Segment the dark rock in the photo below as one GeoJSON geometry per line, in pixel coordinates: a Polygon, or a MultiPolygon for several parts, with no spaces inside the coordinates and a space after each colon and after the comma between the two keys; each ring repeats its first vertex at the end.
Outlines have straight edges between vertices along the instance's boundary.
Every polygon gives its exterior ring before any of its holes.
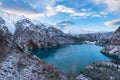
{"type": "Polygon", "coordinates": [[[5,20],[0,17],[0,24],[5,24],[5,20]]]}

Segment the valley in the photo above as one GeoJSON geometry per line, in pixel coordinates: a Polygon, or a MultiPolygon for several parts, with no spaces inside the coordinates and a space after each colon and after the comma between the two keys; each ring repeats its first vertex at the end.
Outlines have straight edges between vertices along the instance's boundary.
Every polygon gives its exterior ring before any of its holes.
{"type": "MultiPolygon", "coordinates": [[[[63,33],[62,31],[58,29],[51,25],[47,26],[46,25],[41,23],[35,24],[30,20],[26,18],[16,21],[16,23],[11,22],[10,24],[14,26],[15,30],[16,31],[11,32],[8,27],[10,27],[9,25],[5,25],[9,22],[0,16],[0,53],[0,79],[3,80],[3,79],[7,80],[11,79],[12,80],[20,79],[25,80],[31,80],[29,79],[36,80],[80,80],[83,78],[87,78],[84,80],[94,80],[98,79],[102,80],[103,78],[107,80],[111,80],[114,79],[118,80],[119,78],[119,71],[120,66],[119,62],[115,61],[104,61],[108,59],[108,58],[99,53],[101,49],[102,53],[107,54],[114,57],[119,59],[120,53],[119,35],[120,33],[119,28],[115,31],[117,32],[100,33],[88,34],[72,35],[63,33]],[[77,57],[81,57],[80,59],[85,60],[83,59],[90,61],[88,65],[84,65],[84,67],[87,66],[80,74],[81,70],[77,70],[80,71],[78,75],[74,77],[72,76],[68,76],[60,71],[56,69],[58,65],[55,66],[47,63],[52,60],[46,59],[45,61],[35,55],[28,50],[30,49],[34,49],[47,48],[60,46],[67,45],[71,45],[73,44],[80,44],[78,45],[82,47],[80,48],[76,47],[77,45],[73,47],[69,46],[70,47],[69,49],[65,48],[61,49],[63,51],[62,55],[59,51],[59,56],[66,55],[69,59],[71,55],[72,56],[71,58],[75,55],[77,56],[70,60],[71,63],[73,59],[77,59],[77,61],[79,61],[77,57]],[[83,55],[78,55],[81,52],[82,53],[87,53],[92,54],[93,52],[96,56],[89,55],[85,54],[87,55],[83,57],[83,55]],[[97,45],[102,45],[107,46],[103,49],[101,48],[99,49],[96,49],[98,48],[94,46],[97,45]],[[91,44],[95,44],[92,47],[87,45],[92,43],[90,42],[95,42],[91,44]],[[103,76],[102,78],[104,72],[108,72],[107,73],[104,78],[103,76]],[[71,53],[67,55],[66,52],[70,50],[73,50],[67,53],[71,53]],[[87,51],[82,49],[84,48],[84,49],[88,48],[87,52],[84,52],[87,51]],[[98,56],[96,55],[100,55],[103,57],[96,57],[98,56]],[[100,61],[101,62],[96,62],[96,59],[100,61]],[[111,71],[113,70],[114,68],[114,70],[111,75],[111,71]],[[83,45],[87,46],[89,47],[87,47],[81,46],[83,45]],[[90,57],[86,59],[86,56],[90,57]],[[84,50],[83,51],[78,52],[80,51],[79,50],[84,50]],[[94,61],[91,61],[91,57],[93,60],[94,61]],[[64,54],[64,52],[64,49],[66,49],[64,54]],[[92,74],[96,76],[94,76],[90,75],[92,74]],[[75,50],[76,52],[73,51],[75,50]],[[75,53],[76,53],[78,54],[74,54],[75,53]],[[97,58],[95,59],[92,58],[97,58]]],[[[81,66],[80,64],[83,62],[78,63],[74,64],[74,67],[81,66]]],[[[71,67],[68,71],[72,70],[71,67]]],[[[63,65],[57,62],[55,62],[61,65],[63,65]]],[[[63,67],[63,71],[64,73],[64,69],[63,67]]],[[[63,60],[67,58],[62,59],[63,60]]],[[[58,67],[61,68],[61,66],[58,67]]],[[[74,72],[75,71],[71,72],[74,73],[74,72]]],[[[72,68],[75,69],[77,68],[72,68]]]]}

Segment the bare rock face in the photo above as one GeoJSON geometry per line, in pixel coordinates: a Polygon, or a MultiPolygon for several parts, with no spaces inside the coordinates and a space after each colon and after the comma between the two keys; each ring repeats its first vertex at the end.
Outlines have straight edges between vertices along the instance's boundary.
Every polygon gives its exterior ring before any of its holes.
{"type": "Polygon", "coordinates": [[[117,58],[120,59],[120,26],[115,32],[112,37],[110,41],[107,45],[101,52],[102,52],[109,55],[117,58]]]}

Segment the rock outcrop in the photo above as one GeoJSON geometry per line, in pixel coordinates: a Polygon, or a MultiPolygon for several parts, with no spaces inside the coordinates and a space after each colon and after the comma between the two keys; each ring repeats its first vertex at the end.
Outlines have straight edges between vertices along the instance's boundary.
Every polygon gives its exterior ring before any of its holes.
{"type": "Polygon", "coordinates": [[[103,53],[117,58],[120,59],[120,27],[119,27],[112,36],[112,39],[111,37],[110,41],[104,49],[100,51],[103,53]]]}
{"type": "Polygon", "coordinates": [[[107,61],[105,62],[98,62],[91,65],[87,66],[83,72],[82,73],[83,75],[91,78],[91,80],[119,80],[120,78],[119,74],[120,76],[120,63],[112,61],[112,62],[107,61]]]}
{"type": "Polygon", "coordinates": [[[7,27],[5,25],[5,20],[0,17],[0,30],[1,30],[5,33],[9,33],[9,31],[7,27]]]}

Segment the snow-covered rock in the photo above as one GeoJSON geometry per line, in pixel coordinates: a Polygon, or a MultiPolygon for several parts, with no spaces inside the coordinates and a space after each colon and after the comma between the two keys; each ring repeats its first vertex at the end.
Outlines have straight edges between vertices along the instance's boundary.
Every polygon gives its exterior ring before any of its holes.
{"type": "Polygon", "coordinates": [[[57,71],[51,66],[45,63],[30,53],[24,53],[20,51],[18,50],[20,49],[10,49],[7,47],[5,48],[9,50],[5,51],[3,52],[5,53],[0,53],[6,57],[4,58],[5,57],[0,58],[4,60],[0,63],[0,80],[55,80],[57,79],[62,80],[66,80],[67,78],[61,73],[57,71]]]}
{"type": "Polygon", "coordinates": [[[120,78],[119,74],[120,76],[120,63],[112,61],[110,62],[111,61],[107,61],[105,62],[98,62],[93,64],[86,67],[82,73],[84,74],[82,75],[89,77],[93,80],[119,80],[120,78]]]}
{"type": "Polygon", "coordinates": [[[0,17],[0,30],[1,30],[6,33],[9,33],[9,31],[7,27],[5,25],[5,20],[0,17]]]}
{"type": "Polygon", "coordinates": [[[79,43],[86,43],[91,44],[92,42],[96,42],[93,44],[101,45],[105,45],[109,42],[111,37],[112,37],[113,32],[105,32],[103,33],[99,33],[85,34],[73,35],[74,36],[78,38],[79,39],[79,43]]]}
{"type": "Polygon", "coordinates": [[[86,76],[82,74],[81,74],[75,79],[78,80],[91,80],[93,79],[89,78],[86,76]]]}
{"type": "Polygon", "coordinates": [[[0,29],[5,32],[8,33],[10,33],[12,35],[11,40],[22,49],[26,49],[26,51],[29,47],[29,49],[34,48],[48,47],[55,46],[59,45],[72,43],[76,43],[75,39],[72,37],[65,34],[61,31],[55,28],[54,26],[46,24],[41,23],[40,21],[34,20],[29,19],[23,16],[19,16],[11,14],[1,12],[0,19],[0,29]]]}
{"type": "Polygon", "coordinates": [[[18,20],[25,19],[25,17],[24,16],[20,16],[13,14],[11,14],[3,12],[0,11],[0,17],[5,20],[5,25],[8,29],[10,33],[14,34],[15,30],[15,26],[14,25],[18,20]]]}
{"type": "Polygon", "coordinates": [[[120,26],[115,32],[110,40],[110,41],[104,49],[100,51],[102,52],[109,55],[120,59],[120,26]]]}

